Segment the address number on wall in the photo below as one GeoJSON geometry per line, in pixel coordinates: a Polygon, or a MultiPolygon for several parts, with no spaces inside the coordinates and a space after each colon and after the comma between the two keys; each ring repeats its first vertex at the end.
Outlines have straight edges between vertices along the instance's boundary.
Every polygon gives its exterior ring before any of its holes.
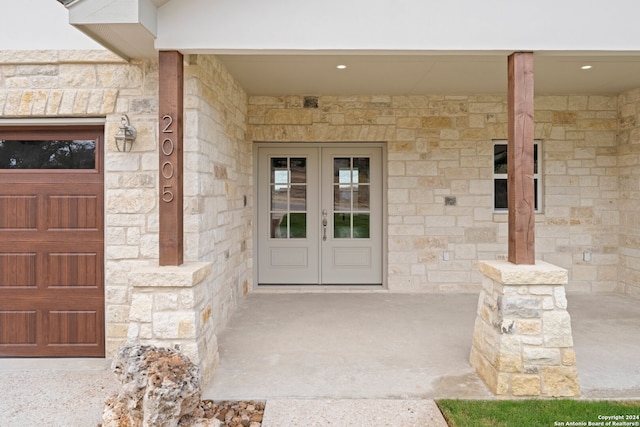
{"type": "Polygon", "coordinates": [[[170,180],[174,177],[174,165],[171,157],[175,149],[175,143],[169,134],[173,134],[173,129],[171,129],[174,120],[171,115],[164,115],[162,119],[165,125],[162,129],[161,133],[162,133],[161,151],[163,156],[161,170],[161,182],[162,194],[161,198],[163,202],[168,203],[172,202],[174,199],[174,191],[173,184],[170,180]]]}

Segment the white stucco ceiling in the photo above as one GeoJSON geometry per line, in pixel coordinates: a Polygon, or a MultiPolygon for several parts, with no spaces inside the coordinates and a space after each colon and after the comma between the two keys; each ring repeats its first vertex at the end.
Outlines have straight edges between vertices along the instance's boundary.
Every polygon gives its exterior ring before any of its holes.
{"type": "MultiPolygon", "coordinates": [[[[376,54],[346,55],[342,54],[238,55],[219,55],[219,57],[249,95],[314,94],[352,95],[363,94],[483,94],[507,93],[507,52],[489,55],[453,54],[448,55],[420,54],[376,54]],[[346,69],[340,70],[335,67],[339,64],[347,65],[346,69]]],[[[539,94],[616,94],[632,88],[640,88],[640,55],[564,54],[556,53],[536,53],[534,62],[535,92],[539,94]],[[580,69],[584,65],[592,65],[590,70],[580,69]]]]}

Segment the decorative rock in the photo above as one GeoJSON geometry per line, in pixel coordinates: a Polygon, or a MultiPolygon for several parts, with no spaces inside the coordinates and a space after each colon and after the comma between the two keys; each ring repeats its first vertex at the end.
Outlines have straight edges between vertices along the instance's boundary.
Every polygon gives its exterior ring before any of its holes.
{"type": "Polygon", "coordinates": [[[220,421],[212,418],[203,418],[204,414],[202,407],[198,367],[177,350],[145,345],[135,344],[121,347],[111,367],[122,385],[120,392],[107,399],[103,412],[103,427],[150,427],[154,426],[207,427],[220,427],[220,421]]]}

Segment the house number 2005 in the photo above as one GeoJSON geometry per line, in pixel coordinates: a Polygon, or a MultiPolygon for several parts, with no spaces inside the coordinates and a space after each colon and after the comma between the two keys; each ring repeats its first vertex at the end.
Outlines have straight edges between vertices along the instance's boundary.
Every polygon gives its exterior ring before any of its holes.
{"type": "MultiPolygon", "coordinates": [[[[163,179],[162,188],[162,202],[169,203],[174,200],[174,195],[172,183],[167,183],[166,180],[171,180],[174,176],[174,166],[171,158],[170,157],[173,153],[176,145],[170,135],[163,138],[160,146],[163,155],[169,158],[162,162],[160,173],[163,179]]],[[[162,129],[161,133],[165,136],[164,134],[170,134],[174,132],[170,128],[174,120],[171,115],[164,115],[161,119],[165,122],[165,126],[162,129]]]]}

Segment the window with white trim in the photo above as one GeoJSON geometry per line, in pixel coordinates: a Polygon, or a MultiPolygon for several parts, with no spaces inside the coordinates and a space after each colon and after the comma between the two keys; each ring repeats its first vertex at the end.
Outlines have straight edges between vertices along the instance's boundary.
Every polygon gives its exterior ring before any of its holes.
{"type": "MultiPolygon", "coordinates": [[[[507,140],[494,140],[494,161],[493,174],[494,188],[493,192],[494,196],[494,210],[497,212],[506,212],[508,208],[507,183],[507,140]]],[[[541,145],[539,140],[534,140],[534,194],[535,212],[538,213],[542,211],[541,162],[537,161],[540,157],[540,147],[541,145]]]]}

